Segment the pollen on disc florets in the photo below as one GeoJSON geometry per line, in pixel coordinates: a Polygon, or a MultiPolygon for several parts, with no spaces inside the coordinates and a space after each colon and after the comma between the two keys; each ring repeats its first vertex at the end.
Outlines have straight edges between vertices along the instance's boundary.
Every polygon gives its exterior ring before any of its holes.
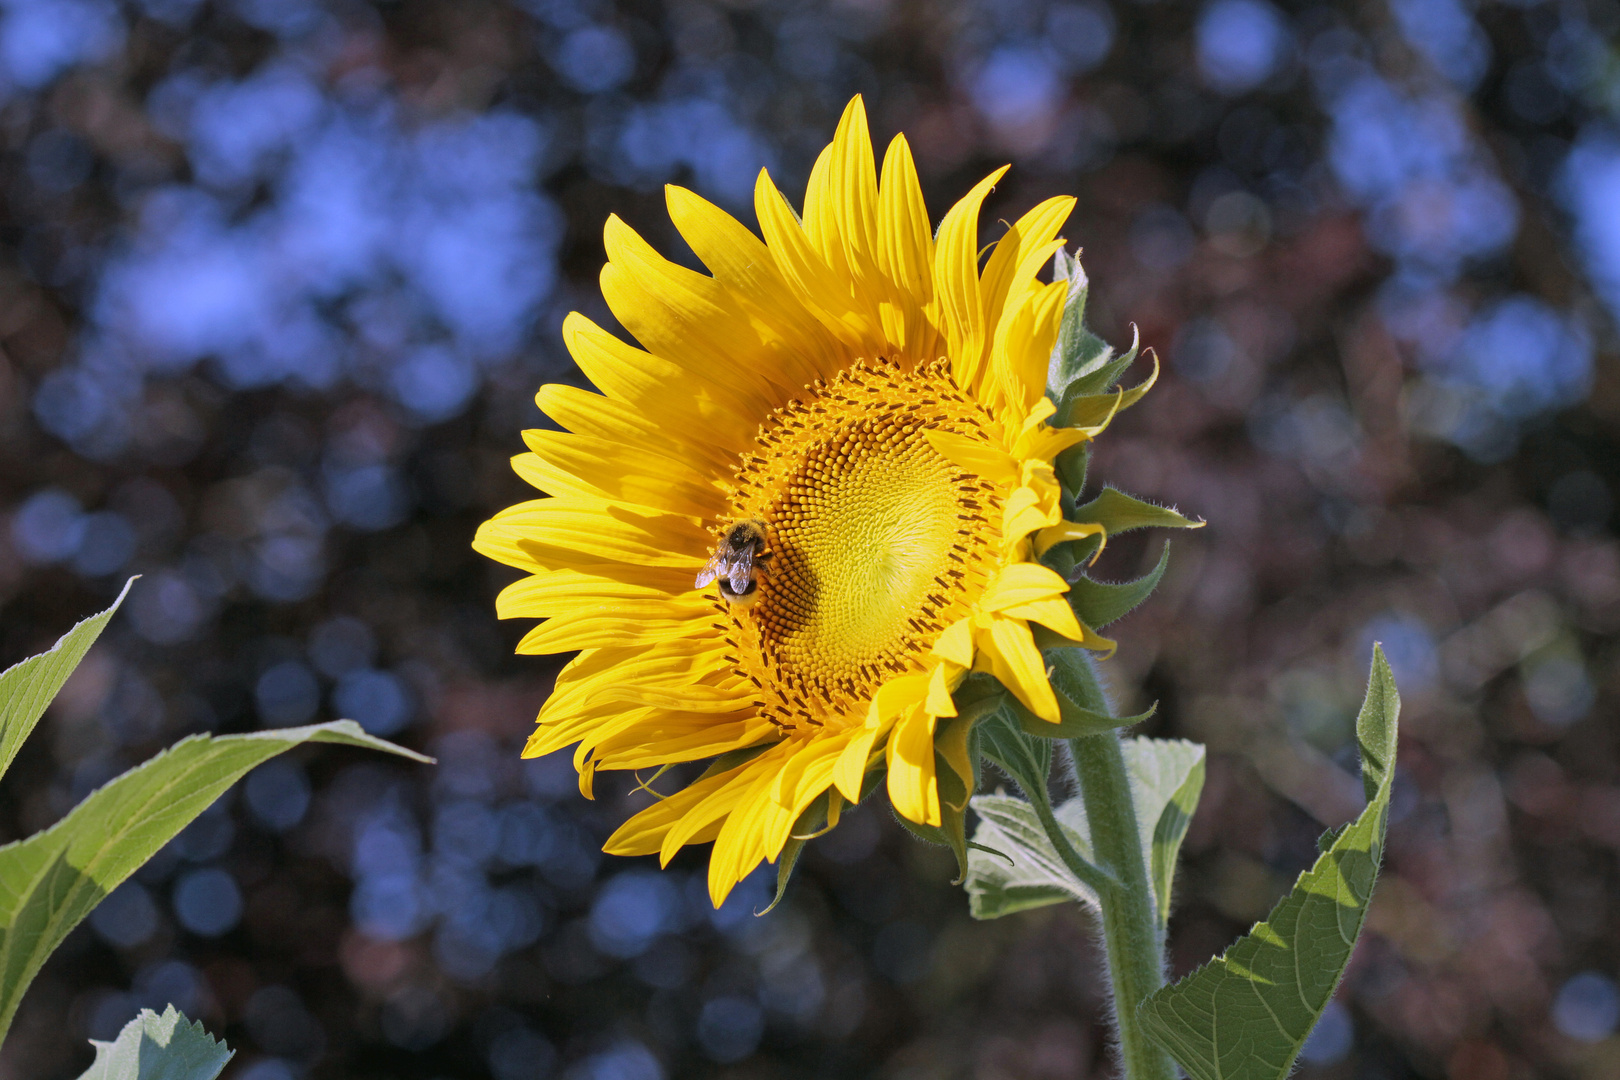
{"type": "Polygon", "coordinates": [[[760,576],[759,601],[747,609],[727,609],[728,638],[757,689],[763,713],[786,730],[864,721],[866,704],[886,678],[923,668],[922,657],[946,625],[965,614],[991,562],[1002,509],[996,486],[944,459],[922,433],[931,427],[982,439],[995,422],[989,413],[956,386],[944,361],[908,369],[886,359],[858,361],[829,381],[814,383],[761,426],[753,451],[743,456],[735,473],[732,501],[738,519],[756,515],[766,522],[770,568],[760,576]]]}

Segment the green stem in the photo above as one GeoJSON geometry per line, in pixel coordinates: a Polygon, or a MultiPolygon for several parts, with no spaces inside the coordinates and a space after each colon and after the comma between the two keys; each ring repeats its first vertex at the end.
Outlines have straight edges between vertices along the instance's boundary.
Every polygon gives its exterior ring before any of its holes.
{"type": "Polygon", "coordinates": [[[1164,984],[1164,939],[1141,848],[1132,797],[1119,737],[1112,732],[1069,741],[1086,810],[1095,859],[1115,879],[1109,887],[1098,892],[1125,1080],[1175,1080],[1177,1073],[1171,1058],[1147,1039],[1138,1024],[1136,1010],[1140,1002],[1164,984]]]}
{"type": "MultiPolygon", "coordinates": [[[[1143,854],[1132,792],[1119,736],[1111,732],[1068,741],[1091,835],[1093,858],[1110,880],[1098,892],[1119,1039],[1123,1080],[1174,1080],[1179,1075],[1171,1058],[1146,1038],[1137,1020],[1137,1005],[1164,984],[1164,935],[1143,854]]],[[[1071,692],[1078,691],[1082,708],[1113,714],[1090,660],[1069,666],[1071,692]]],[[[1061,854],[1069,845],[1043,816],[1043,824],[1061,854]]]]}
{"type": "Polygon", "coordinates": [[[1030,793],[1030,802],[1044,831],[1057,853],[1071,873],[1100,895],[1118,883],[1105,871],[1088,861],[1074,849],[1061,825],[1056,819],[1048,795],[1043,791],[1038,793],[1030,793]]]}

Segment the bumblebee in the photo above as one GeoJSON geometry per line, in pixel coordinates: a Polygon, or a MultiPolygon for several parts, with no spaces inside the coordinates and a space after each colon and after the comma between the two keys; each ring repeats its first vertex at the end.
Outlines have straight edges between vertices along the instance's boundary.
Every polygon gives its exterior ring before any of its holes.
{"type": "Polygon", "coordinates": [[[700,589],[717,580],[721,597],[729,603],[745,607],[758,599],[758,573],[768,562],[771,556],[766,552],[765,521],[756,517],[734,523],[720,539],[711,558],[696,578],[695,587],[700,589]]]}

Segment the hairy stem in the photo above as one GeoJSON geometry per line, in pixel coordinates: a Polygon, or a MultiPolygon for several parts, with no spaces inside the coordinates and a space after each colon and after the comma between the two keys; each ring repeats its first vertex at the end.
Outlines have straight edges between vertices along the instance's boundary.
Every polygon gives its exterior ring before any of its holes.
{"type": "MultiPolygon", "coordinates": [[[[1164,985],[1164,937],[1142,848],[1133,797],[1119,735],[1111,732],[1068,741],[1089,825],[1094,860],[1109,879],[1097,890],[1125,1080],[1174,1080],[1179,1075],[1171,1057],[1147,1040],[1136,1019],[1139,1002],[1164,985]]],[[[1089,660],[1070,669],[1078,677],[1069,689],[1090,700],[1076,700],[1082,707],[1111,714],[1111,707],[1089,660]]],[[[1046,815],[1041,820],[1061,855],[1070,846],[1046,815]]]]}
{"type": "Polygon", "coordinates": [[[1148,1041],[1138,1025],[1136,1010],[1140,1002],[1164,984],[1163,935],[1141,848],[1129,782],[1118,735],[1110,733],[1072,740],[1070,744],[1089,823],[1095,859],[1113,879],[1100,893],[1102,923],[1119,1037],[1125,1080],[1173,1080],[1178,1075],[1170,1057],[1148,1041]]]}
{"type": "Polygon", "coordinates": [[[1107,873],[1088,861],[1075,850],[1054,814],[1049,798],[1044,791],[1030,796],[1030,800],[1043,830],[1070,872],[1100,895],[1116,883],[1107,873]]]}

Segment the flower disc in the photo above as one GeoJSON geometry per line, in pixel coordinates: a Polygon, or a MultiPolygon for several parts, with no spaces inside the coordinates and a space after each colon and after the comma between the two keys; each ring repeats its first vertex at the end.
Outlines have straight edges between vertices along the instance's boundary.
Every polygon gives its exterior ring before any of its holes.
{"type": "Polygon", "coordinates": [[[924,669],[925,654],[944,627],[967,611],[970,584],[981,586],[993,550],[986,540],[990,516],[999,510],[996,486],[952,463],[931,446],[922,432],[929,427],[973,433],[992,419],[955,387],[944,364],[906,373],[890,362],[861,362],[793,400],[761,432],[754,450],[739,467],[732,501],[738,518],[757,516],[766,522],[769,558],[757,604],[745,608],[721,605],[735,626],[728,639],[739,648],[741,668],[759,681],[763,713],[785,730],[864,722],[865,706],[885,678],[924,669]]]}

